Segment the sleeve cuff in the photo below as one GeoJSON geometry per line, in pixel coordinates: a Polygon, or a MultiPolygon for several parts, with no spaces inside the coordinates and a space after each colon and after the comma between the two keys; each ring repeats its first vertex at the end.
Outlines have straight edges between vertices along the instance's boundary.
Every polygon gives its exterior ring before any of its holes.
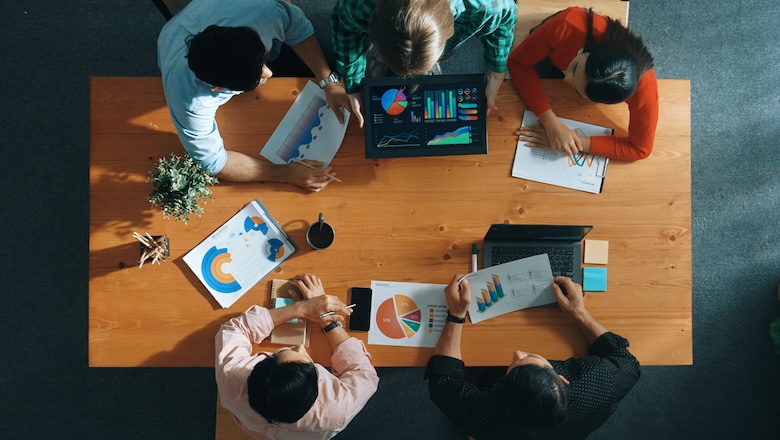
{"type": "Polygon", "coordinates": [[[593,342],[589,348],[589,354],[604,357],[609,356],[617,350],[628,347],[630,342],[624,338],[611,332],[607,332],[602,335],[593,342]]]}
{"type": "Polygon", "coordinates": [[[447,376],[461,379],[465,378],[465,365],[462,360],[447,356],[439,355],[433,355],[430,359],[427,365],[424,377],[426,380],[431,376],[447,376]]]}

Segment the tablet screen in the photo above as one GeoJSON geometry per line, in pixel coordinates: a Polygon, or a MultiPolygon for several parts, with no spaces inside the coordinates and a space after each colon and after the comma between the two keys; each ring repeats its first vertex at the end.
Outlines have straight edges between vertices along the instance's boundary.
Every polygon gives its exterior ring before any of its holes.
{"type": "Polygon", "coordinates": [[[365,78],[363,87],[364,113],[366,120],[366,157],[373,158],[469,154],[487,154],[487,142],[485,80],[484,75],[439,75],[437,76],[409,77],[365,78]]]}

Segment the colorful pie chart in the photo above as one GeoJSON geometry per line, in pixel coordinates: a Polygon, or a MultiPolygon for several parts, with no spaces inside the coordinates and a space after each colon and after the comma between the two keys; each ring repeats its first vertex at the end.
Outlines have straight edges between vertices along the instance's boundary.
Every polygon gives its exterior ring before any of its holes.
{"type": "Polygon", "coordinates": [[[381,102],[383,108],[388,114],[393,116],[401,114],[408,106],[407,98],[403,91],[398,89],[389,89],[382,95],[381,102]]]}
{"type": "Polygon", "coordinates": [[[390,298],[381,303],[377,311],[376,318],[376,324],[382,334],[389,338],[393,339],[412,338],[421,327],[422,314],[420,310],[412,299],[402,294],[395,294],[390,298]]]}

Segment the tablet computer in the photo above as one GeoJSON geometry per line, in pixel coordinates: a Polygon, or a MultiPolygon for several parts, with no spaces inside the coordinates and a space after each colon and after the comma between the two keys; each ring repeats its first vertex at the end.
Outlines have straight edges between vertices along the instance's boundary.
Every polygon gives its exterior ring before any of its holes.
{"type": "Polygon", "coordinates": [[[363,105],[365,120],[366,158],[383,158],[474,154],[487,154],[487,104],[485,94],[485,76],[481,74],[439,75],[408,77],[387,77],[365,78],[363,82],[363,105]]]}

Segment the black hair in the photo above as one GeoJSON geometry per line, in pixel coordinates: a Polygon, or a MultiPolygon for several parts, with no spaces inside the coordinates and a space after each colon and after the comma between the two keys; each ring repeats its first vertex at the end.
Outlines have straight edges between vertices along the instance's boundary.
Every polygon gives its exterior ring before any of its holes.
{"type": "Polygon", "coordinates": [[[211,25],[201,32],[189,38],[187,42],[188,50],[187,57],[189,67],[198,79],[216,87],[221,87],[237,91],[250,91],[258,86],[265,59],[266,51],[258,33],[254,29],[247,27],[226,27],[211,25]]]}
{"type": "Polygon", "coordinates": [[[618,21],[606,16],[607,24],[603,43],[596,44],[593,35],[593,11],[589,8],[588,13],[586,42],[583,51],[590,54],[585,64],[585,72],[587,83],[585,90],[586,96],[591,100],[599,103],[612,104],[625,101],[635,92],[639,81],[644,73],[651,69],[653,65],[653,58],[640,37],[630,31],[618,21]]]}
{"type": "Polygon", "coordinates": [[[279,362],[274,356],[269,356],[254,367],[247,380],[248,399],[250,406],[270,423],[294,423],[304,416],[312,406],[318,397],[318,376],[316,368],[312,363],[292,362],[279,362]]]}
{"type": "Polygon", "coordinates": [[[505,377],[494,384],[491,388],[492,392],[507,410],[515,419],[519,425],[527,429],[538,430],[550,429],[561,424],[566,420],[567,407],[567,392],[563,382],[558,375],[552,368],[535,365],[522,365],[512,369],[505,377]]]}

